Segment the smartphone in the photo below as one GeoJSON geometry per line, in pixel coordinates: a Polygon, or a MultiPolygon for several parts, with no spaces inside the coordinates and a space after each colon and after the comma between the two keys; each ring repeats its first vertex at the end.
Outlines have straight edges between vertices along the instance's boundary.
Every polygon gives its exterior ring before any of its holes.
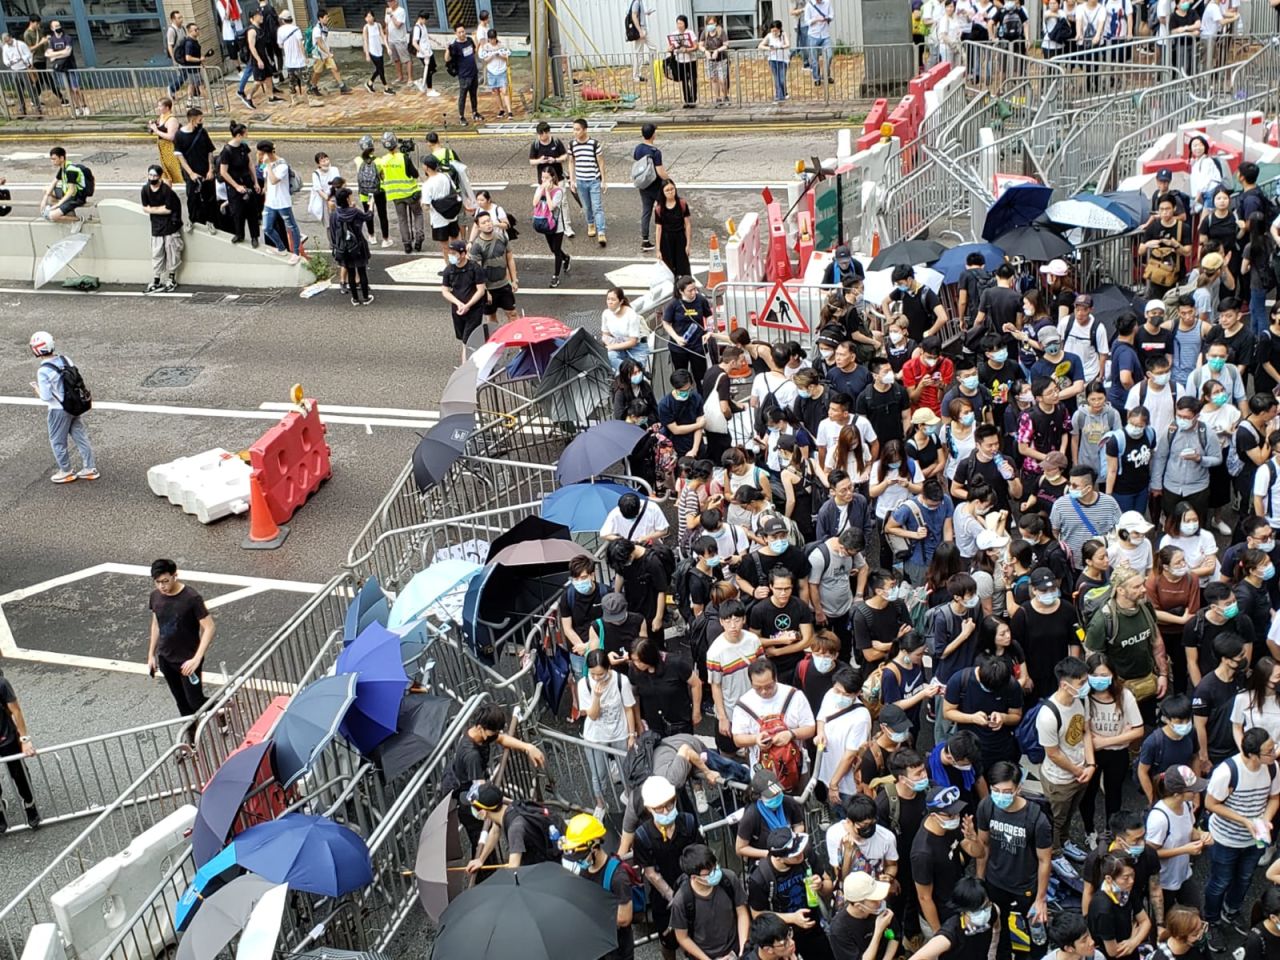
{"type": "Polygon", "coordinates": [[[154,679],[156,674],[156,670],[153,665],[149,665],[149,669],[148,670],[150,679],[154,679]]]}

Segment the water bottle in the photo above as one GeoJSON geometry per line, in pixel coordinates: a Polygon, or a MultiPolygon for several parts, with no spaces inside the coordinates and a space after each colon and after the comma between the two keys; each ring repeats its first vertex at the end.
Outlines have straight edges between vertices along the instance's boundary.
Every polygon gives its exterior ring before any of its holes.
{"type": "Polygon", "coordinates": [[[808,907],[815,909],[819,907],[821,900],[814,887],[813,881],[815,876],[811,867],[806,866],[805,880],[806,900],[808,907]]]}
{"type": "Polygon", "coordinates": [[[1046,944],[1047,940],[1047,932],[1046,925],[1040,920],[1030,916],[1028,918],[1028,930],[1030,937],[1032,943],[1037,946],[1042,946],[1046,944]]]}

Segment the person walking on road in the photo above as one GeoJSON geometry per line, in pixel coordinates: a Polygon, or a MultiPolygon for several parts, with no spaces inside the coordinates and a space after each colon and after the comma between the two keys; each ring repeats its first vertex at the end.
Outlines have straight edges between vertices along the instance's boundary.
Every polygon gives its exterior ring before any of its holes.
{"type": "Polygon", "coordinates": [[[250,24],[246,34],[246,44],[248,55],[248,60],[240,78],[237,96],[251,111],[256,109],[252,98],[246,93],[247,83],[251,76],[255,83],[254,94],[265,91],[269,103],[283,102],[283,98],[276,96],[273,85],[273,69],[267,53],[267,32],[264,27],[264,18],[263,9],[261,6],[250,15],[250,24]]]}
{"type": "Polygon", "coordinates": [[[470,246],[469,257],[479,264],[485,272],[486,293],[484,315],[495,319],[499,309],[505,312],[507,321],[512,322],[517,319],[515,295],[519,288],[519,281],[514,256],[506,236],[499,231],[492,215],[488,212],[481,210],[474,215],[477,234],[470,246]]]}
{"type": "Polygon", "coordinates": [[[372,228],[374,214],[352,203],[352,191],[347,188],[340,188],[335,195],[335,208],[331,228],[335,242],[333,246],[334,256],[347,273],[347,280],[353,305],[368,305],[374,299],[369,289],[368,264],[370,257],[370,247],[365,231],[366,227],[372,228]]]}
{"type": "Polygon", "coordinates": [[[558,287],[562,272],[567,273],[570,267],[570,257],[563,252],[565,228],[562,212],[564,208],[564,190],[551,166],[544,166],[541,171],[541,181],[534,195],[534,226],[537,230],[539,222],[545,222],[546,229],[542,230],[554,259],[554,274],[548,286],[558,287]]]}
{"type": "Polygon", "coordinates": [[[675,277],[693,274],[690,264],[690,250],[692,231],[692,222],[687,202],[679,196],[676,184],[670,178],[662,181],[662,198],[654,207],[654,218],[658,249],[657,258],[667,266],[675,277]]]}
{"type": "MultiPolygon", "coordinates": [[[[35,757],[36,751],[18,699],[10,682],[0,672],[0,758],[20,756],[24,758],[35,757]]],[[[31,830],[38,830],[42,821],[34,800],[34,795],[22,760],[10,760],[4,765],[23,802],[28,825],[31,830]]],[[[5,833],[10,827],[0,803],[0,834],[5,833]]]]}
{"type": "Polygon", "coordinates": [[[574,137],[569,144],[569,189],[581,200],[587,225],[587,237],[595,237],[602,248],[607,245],[605,214],[603,204],[603,196],[607,189],[605,168],[602,147],[599,141],[588,135],[588,124],[585,118],[574,119],[574,137]]]}
{"type": "Polygon", "coordinates": [[[181,167],[185,186],[187,210],[187,231],[191,231],[196,224],[204,224],[212,235],[216,232],[216,204],[215,171],[212,159],[215,149],[207,131],[203,126],[203,110],[193,106],[187,110],[187,124],[180,127],[174,142],[176,156],[181,167]]]}
{"type": "Polygon", "coordinates": [[[469,95],[472,112],[472,119],[481,122],[485,119],[479,114],[477,101],[478,85],[477,44],[467,34],[465,26],[459,24],[455,29],[455,39],[448,45],[445,56],[446,64],[453,64],[458,83],[457,110],[460,124],[465,126],[467,122],[465,111],[466,101],[469,95]]]}
{"type": "Polygon", "coordinates": [[[486,289],[485,272],[482,266],[469,258],[466,243],[460,239],[452,239],[447,246],[448,265],[443,272],[441,291],[445,300],[450,304],[456,339],[462,344],[464,357],[466,345],[471,335],[482,321],[485,307],[486,289]]]}
{"type": "Polygon", "coordinates": [[[49,440],[59,469],[49,478],[56,483],[69,483],[78,479],[95,480],[101,476],[95,465],[94,453],[81,418],[87,408],[78,404],[80,391],[67,389],[78,385],[83,390],[83,382],[69,357],[57,354],[53,337],[48,332],[38,331],[31,336],[29,343],[33,354],[41,360],[33,386],[36,394],[48,407],[47,423],[49,440]],[[82,461],[82,470],[73,474],[67,447],[68,436],[75,442],[82,461]]]}
{"type": "Polygon", "coordinates": [[[393,132],[388,131],[382,135],[382,144],[387,152],[376,162],[381,172],[382,186],[388,200],[394,205],[401,243],[405,253],[421,251],[425,236],[425,230],[421,205],[423,193],[418,181],[418,172],[411,160],[400,148],[400,142],[393,132]]]}
{"type": "MultiPolygon", "coordinates": [[[[552,136],[549,124],[544,121],[539,121],[536,130],[537,135],[530,148],[529,161],[535,172],[535,188],[541,183],[541,172],[544,167],[550,167],[555,174],[557,182],[563,182],[565,175],[565,166],[568,162],[568,152],[562,140],[552,136]]],[[[563,233],[566,238],[572,238],[575,234],[567,216],[568,208],[562,208],[560,219],[563,225],[563,233]]]]}
{"type": "Polygon", "coordinates": [[[163,180],[161,167],[154,163],[147,170],[147,184],[141,190],[141,206],[150,218],[153,279],[144,292],[148,294],[159,292],[171,292],[177,289],[176,272],[181,264],[183,247],[181,202],[170,184],[163,180]]]}
{"type": "Polygon", "coordinates": [[[288,163],[277,155],[273,141],[264,140],[257,143],[258,161],[264,172],[264,200],[265,218],[262,232],[275,247],[278,254],[288,258],[288,263],[297,264],[301,258],[302,246],[307,237],[301,235],[292,209],[292,197],[290,191],[291,170],[288,163]]]}
{"type": "Polygon", "coordinates": [[[260,221],[260,200],[261,190],[251,162],[249,147],[244,141],[247,130],[246,124],[232,120],[229,127],[230,139],[219,154],[218,161],[219,176],[225,184],[228,201],[228,211],[232,224],[232,244],[244,242],[247,225],[251,246],[256,249],[259,245],[260,221]]]}
{"type": "Polygon", "coordinates": [[[147,659],[148,669],[152,676],[159,670],[168,686],[181,716],[192,716],[203,706],[206,700],[202,685],[203,663],[215,633],[215,624],[200,594],[180,581],[174,560],[161,558],[151,564],[151,575],[155,588],[150,595],[149,606],[152,614],[147,659]]]}
{"type": "Polygon", "coordinates": [[[655,249],[655,245],[650,239],[650,223],[657,205],[662,199],[663,183],[669,179],[661,151],[654,143],[657,127],[649,121],[641,126],[642,142],[633,149],[632,181],[640,196],[641,209],[640,222],[641,250],[648,253],[655,249]]]}

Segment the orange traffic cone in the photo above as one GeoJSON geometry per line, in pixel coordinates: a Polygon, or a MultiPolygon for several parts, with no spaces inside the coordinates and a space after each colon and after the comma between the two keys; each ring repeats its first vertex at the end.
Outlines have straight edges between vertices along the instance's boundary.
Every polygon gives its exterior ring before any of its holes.
{"type": "Polygon", "coordinates": [[[879,254],[881,246],[879,231],[873,232],[871,248],[871,255],[873,258],[879,254]]]}
{"type": "Polygon", "coordinates": [[[258,473],[253,471],[250,476],[250,533],[240,546],[245,549],[268,550],[280,547],[288,536],[289,526],[275,523],[266,499],[258,473]]]}
{"type": "Polygon", "coordinates": [[[718,241],[717,235],[713,233],[710,239],[710,260],[706,285],[706,289],[714,289],[717,285],[727,282],[727,274],[718,241]]]}

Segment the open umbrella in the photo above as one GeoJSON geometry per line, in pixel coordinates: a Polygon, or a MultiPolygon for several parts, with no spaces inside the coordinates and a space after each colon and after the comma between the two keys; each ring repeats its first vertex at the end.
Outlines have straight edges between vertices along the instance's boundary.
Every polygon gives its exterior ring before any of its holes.
{"type": "Polygon", "coordinates": [[[532,514],[519,521],[508,530],[491,541],[486,560],[491,559],[511,544],[534,540],[557,539],[571,540],[571,532],[567,526],[547,520],[532,514]]]}
{"type": "Polygon", "coordinates": [[[385,778],[389,781],[395,779],[427,758],[438,746],[447,723],[453,702],[450,698],[423,694],[408,694],[403,699],[399,708],[396,733],[381,742],[373,753],[373,757],[379,764],[385,778]]]}
{"type": "Polygon", "coordinates": [[[82,232],[67,235],[48,245],[46,251],[36,263],[33,272],[33,289],[39,289],[53,279],[56,275],[70,264],[89,242],[90,235],[82,232]]]}
{"type": "Polygon", "coordinates": [[[590,557],[590,552],[576,542],[558,539],[536,541],[526,541],[508,546],[491,558],[490,562],[512,567],[532,566],[550,564],[567,564],[577,556],[590,557]]]}
{"type": "Polygon", "coordinates": [[[203,865],[197,869],[189,885],[175,905],[174,912],[174,926],[177,931],[184,931],[198,913],[199,908],[206,899],[211,899],[216,892],[235,878],[230,873],[238,868],[234,841],[225,847],[203,865]]]}
{"type": "Polygon", "coordinates": [[[456,414],[474,414],[477,407],[477,394],[479,379],[479,371],[473,359],[468,358],[449,377],[442,392],[438,405],[440,418],[447,418],[456,414]]]}
{"type": "Polygon", "coordinates": [[[1119,205],[1129,212],[1139,223],[1145,220],[1150,212],[1150,197],[1140,191],[1134,190],[1120,190],[1101,193],[1100,196],[1119,205]]]}
{"type": "Polygon", "coordinates": [[[1061,225],[1114,233],[1124,232],[1135,228],[1139,220],[1123,204],[1089,193],[1081,193],[1067,199],[1055,202],[1047,208],[1046,215],[1050,221],[1061,225]]]}
{"type": "MultiPolygon", "coordinates": [[[[878,307],[893,291],[892,268],[883,270],[868,271],[865,276],[863,298],[866,302],[878,307]]],[[[917,281],[937,293],[945,281],[944,275],[932,267],[917,263],[914,267],[914,276],[917,281]]]]}
{"type": "MultiPolygon", "coordinates": [[[[176,960],[214,960],[234,937],[245,929],[254,913],[254,909],[274,890],[287,891],[287,887],[251,874],[246,874],[234,879],[204,900],[200,908],[193,916],[177,947],[176,960]]],[[[267,907],[283,910],[284,897],[265,899],[267,907]]]]}
{"type": "Polygon", "coordinates": [[[868,268],[872,270],[879,270],[901,265],[911,265],[934,262],[945,252],[945,248],[937,241],[927,240],[905,240],[889,245],[872,259],[868,268]]]}
{"type": "Polygon", "coordinates": [[[352,830],[325,817],[290,812],[275,820],[253,826],[239,835],[234,843],[238,865],[271,881],[288,884],[290,888],[323,896],[336,897],[368,885],[373,879],[369,850],[364,840],[352,830]]]}
{"type": "Polygon", "coordinates": [[[486,881],[463,892],[445,909],[432,949],[432,957],[441,960],[465,956],[470,960],[594,960],[617,949],[617,930],[613,898],[600,884],[572,875],[558,864],[542,863],[526,867],[498,871],[486,881]]]}
{"type": "Polygon", "coordinates": [[[467,560],[456,558],[447,558],[434,562],[416,574],[397,596],[391,610],[387,625],[391,629],[408,624],[434,612],[444,613],[443,608],[436,605],[456,592],[460,596],[466,583],[482,569],[481,565],[467,560]]]}
{"type": "Polygon", "coordinates": [[[995,242],[1009,257],[1018,257],[1030,261],[1045,262],[1070,255],[1073,249],[1070,243],[1049,229],[1038,225],[1031,225],[1017,228],[999,237],[995,242]]]}
{"type": "Polygon", "coordinates": [[[274,960],[289,885],[280,883],[264,894],[253,908],[244,927],[237,945],[236,960],[274,960]]]}
{"type": "Polygon", "coordinates": [[[442,481],[453,464],[464,455],[467,438],[475,431],[475,415],[462,413],[446,417],[430,429],[419,442],[413,454],[413,470],[415,481],[420,491],[425,492],[442,481]]]}
{"type": "Polygon", "coordinates": [[[1109,336],[1114,334],[1116,318],[1129,311],[1140,318],[1144,315],[1147,300],[1144,294],[1135,294],[1116,284],[1106,284],[1092,291],[1093,303],[1091,311],[1095,319],[1103,323],[1109,336]]]}
{"type": "Polygon", "coordinates": [[[573,532],[595,532],[599,530],[608,514],[616,506],[619,499],[623,494],[636,491],[627,486],[611,483],[579,483],[564,486],[544,498],[541,509],[542,518],[566,525],[573,532]]]}
{"type": "Polygon", "coordinates": [[[490,336],[488,343],[508,346],[544,342],[559,339],[566,339],[572,334],[573,330],[558,319],[546,317],[522,317],[500,327],[490,336]]]}
{"type": "Polygon", "coordinates": [[[329,947],[321,947],[298,954],[290,954],[292,960],[331,960],[392,960],[390,955],[377,951],[359,951],[347,950],[329,947]]]}
{"type": "Polygon", "coordinates": [[[601,418],[600,410],[607,410],[612,394],[612,373],[607,352],[598,337],[580,327],[568,338],[558,345],[547,360],[537,387],[538,398],[546,416],[556,423],[580,424],[601,418]]]}
{"type": "Polygon", "coordinates": [[[245,798],[257,779],[262,760],[273,745],[269,739],[242,748],[231,754],[220,766],[205,786],[201,796],[191,836],[193,857],[196,867],[203,866],[221,850],[245,798]]]}
{"type": "Polygon", "coordinates": [[[1053,193],[1051,188],[1037,184],[1016,184],[1007,188],[988,208],[982,232],[982,238],[995,244],[1009,255],[1016,255],[1000,238],[1012,230],[1030,225],[1043,215],[1052,201],[1053,193]]]}
{"type": "Polygon", "coordinates": [[[1004,262],[1004,253],[1000,248],[988,243],[965,243],[947,249],[932,266],[934,270],[941,272],[945,283],[957,283],[963,275],[967,265],[966,261],[969,255],[976,253],[983,255],[985,269],[992,272],[1004,262]]]}
{"type": "Polygon", "coordinates": [[[399,706],[409,682],[403,665],[400,647],[400,636],[375,623],[369,627],[338,655],[335,668],[338,674],[354,674],[357,678],[355,700],[339,726],[340,731],[363,755],[369,755],[378,744],[395,733],[399,706]]]}
{"type": "Polygon", "coordinates": [[[542,612],[555,600],[564,594],[568,577],[568,562],[513,566],[492,562],[469,582],[463,606],[462,629],[472,652],[477,658],[490,665],[495,662],[495,648],[498,640],[523,619],[542,612]]]}
{"type": "Polygon", "coordinates": [[[356,697],[357,678],[349,674],[339,674],[314,681],[295,694],[272,732],[273,749],[272,758],[276,779],[284,789],[294,783],[310,768],[324,748],[337,733],[339,726],[356,697]]]}
{"type": "Polygon", "coordinates": [[[432,921],[437,923],[450,902],[466,888],[466,875],[460,871],[448,871],[449,866],[466,864],[460,837],[456,798],[451,794],[446,794],[431,811],[421,833],[415,861],[414,871],[419,898],[425,911],[432,921]]]}
{"type": "Polygon", "coordinates": [[[645,435],[646,431],[639,426],[616,420],[610,420],[592,427],[574,438],[562,452],[556,466],[556,478],[560,485],[575,483],[596,476],[631,454],[635,447],[645,435]]]}
{"type": "Polygon", "coordinates": [[[343,641],[344,645],[349,644],[369,623],[376,622],[386,623],[390,607],[385,596],[382,592],[376,575],[371,575],[363,583],[347,608],[344,621],[343,641]]]}

